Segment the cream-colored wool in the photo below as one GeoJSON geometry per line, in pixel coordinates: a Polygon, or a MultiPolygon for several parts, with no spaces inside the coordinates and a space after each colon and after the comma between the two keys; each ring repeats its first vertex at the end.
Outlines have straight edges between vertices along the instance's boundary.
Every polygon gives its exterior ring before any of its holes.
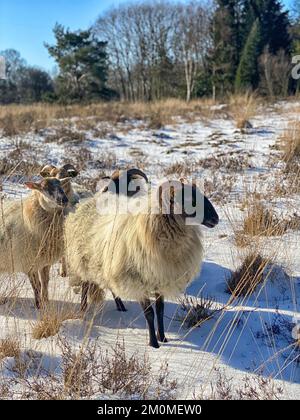
{"type": "Polygon", "coordinates": [[[175,296],[183,291],[187,285],[198,273],[203,257],[203,248],[200,227],[196,225],[188,226],[180,215],[170,216],[159,214],[151,214],[146,209],[144,214],[99,214],[97,207],[97,201],[102,199],[97,193],[94,197],[78,204],[76,211],[67,217],[65,225],[65,233],[67,262],[72,284],[83,282],[93,282],[103,289],[111,289],[118,297],[142,300],[155,292],[168,297],[175,296]]]}
{"type": "Polygon", "coordinates": [[[24,201],[6,202],[2,203],[0,219],[0,272],[12,273],[17,272],[22,272],[27,274],[41,270],[41,269],[54,263],[61,257],[63,250],[63,228],[64,218],[62,210],[55,209],[50,207],[46,199],[36,191],[24,201]]]}

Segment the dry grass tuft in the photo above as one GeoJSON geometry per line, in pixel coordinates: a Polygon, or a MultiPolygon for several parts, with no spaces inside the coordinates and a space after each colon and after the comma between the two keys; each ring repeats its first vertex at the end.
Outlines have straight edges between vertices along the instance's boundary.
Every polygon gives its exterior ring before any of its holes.
{"type": "Polygon", "coordinates": [[[20,347],[20,342],[15,338],[9,337],[4,339],[0,340],[0,360],[6,357],[13,357],[18,358],[20,355],[21,350],[20,347]]]}
{"type": "Polygon", "coordinates": [[[272,269],[272,265],[270,260],[263,257],[258,253],[254,252],[250,252],[244,259],[240,267],[236,271],[232,272],[230,276],[227,280],[227,291],[235,296],[247,296],[251,294],[256,288],[260,284],[268,278],[271,273],[272,269]]]}
{"type": "Polygon", "coordinates": [[[7,178],[15,175],[22,176],[27,176],[36,175],[40,169],[40,165],[37,162],[35,158],[34,160],[33,154],[28,156],[24,155],[23,150],[18,147],[8,153],[6,157],[0,160],[0,175],[5,175],[7,178]]]}
{"type": "Polygon", "coordinates": [[[259,103],[256,95],[252,93],[248,92],[242,95],[232,95],[229,100],[229,113],[231,117],[235,120],[237,128],[243,130],[243,129],[252,128],[252,124],[250,123],[250,119],[256,115],[257,113],[259,103]]]}
{"type": "Polygon", "coordinates": [[[212,317],[216,311],[213,308],[215,302],[211,298],[202,296],[194,297],[185,295],[179,300],[181,313],[180,314],[180,322],[188,328],[198,327],[204,322],[212,318],[212,317]]]}
{"type": "Polygon", "coordinates": [[[62,356],[60,368],[62,372],[56,373],[50,371],[43,364],[40,354],[30,351],[20,357],[10,369],[14,375],[13,380],[17,386],[14,390],[10,389],[11,377],[5,378],[0,388],[0,394],[2,388],[6,398],[50,400],[79,399],[98,399],[102,396],[110,395],[115,398],[156,399],[176,399],[177,382],[171,379],[167,363],[163,363],[155,375],[147,356],[141,357],[135,352],[130,354],[126,351],[124,341],[117,340],[112,348],[103,352],[97,341],[86,341],[84,345],[77,348],[64,337],[58,336],[58,343],[62,356]]]}
{"type": "Polygon", "coordinates": [[[237,181],[236,175],[231,173],[227,174],[224,174],[218,171],[211,171],[211,179],[207,176],[204,181],[204,186],[205,194],[210,198],[212,198],[215,203],[224,203],[230,200],[233,189],[237,181]]]}
{"type": "MultiPolygon", "coordinates": [[[[300,163],[300,121],[294,121],[289,124],[289,129],[285,130],[279,141],[279,146],[282,152],[284,162],[286,163],[286,170],[288,171],[294,168],[296,163],[300,163]]],[[[299,165],[296,165],[298,168],[299,170],[299,165]]]]}
{"type": "Polygon", "coordinates": [[[283,389],[275,384],[273,380],[259,375],[245,376],[242,379],[241,383],[237,386],[233,384],[233,378],[226,376],[225,372],[215,368],[216,374],[216,380],[210,383],[210,390],[203,387],[197,399],[204,400],[202,399],[215,400],[280,400],[283,393],[283,389]]]}
{"type": "Polygon", "coordinates": [[[176,162],[167,167],[164,171],[164,176],[175,175],[185,177],[186,177],[192,174],[193,170],[193,164],[190,163],[192,162],[185,160],[187,161],[180,162],[176,162]]]}
{"type": "Polygon", "coordinates": [[[32,337],[35,339],[41,339],[56,335],[58,333],[61,326],[63,322],[69,319],[73,319],[79,316],[73,312],[65,310],[59,310],[56,308],[51,308],[49,307],[42,312],[39,320],[33,325],[32,330],[32,337]]]}
{"type": "Polygon", "coordinates": [[[227,155],[217,155],[209,156],[198,161],[198,165],[205,169],[222,170],[227,173],[230,172],[240,172],[249,169],[253,167],[249,159],[249,156],[245,154],[231,155],[225,154],[227,155]]]}
{"type": "Polygon", "coordinates": [[[150,129],[157,130],[161,129],[167,124],[172,122],[172,118],[168,115],[165,113],[163,109],[155,109],[149,112],[151,113],[149,114],[147,127],[150,129]]]}
{"type": "Polygon", "coordinates": [[[258,200],[253,200],[246,206],[246,215],[244,219],[242,231],[236,234],[244,234],[252,236],[277,236],[281,235],[286,231],[287,227],[286,222],[280,221],[272,211],[268,209],[258,200]]]}

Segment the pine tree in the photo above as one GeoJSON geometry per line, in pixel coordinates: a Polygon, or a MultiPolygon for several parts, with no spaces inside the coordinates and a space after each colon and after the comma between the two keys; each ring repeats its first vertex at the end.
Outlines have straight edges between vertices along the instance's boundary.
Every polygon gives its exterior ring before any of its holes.
{"type": "Polygon", "coordinates": [[[244,91],[250,89],[255,89],[257,86],[259,81],[258,68],[258,58],[260,54],[261,44],[261,28],[259,19],[256,19],[249,34],[243,50],[237,71],[235,83],[235,91],[244,91]]]}
{"type": "Polygon", "coordinates": [[[282,50],[288,55],[291,50],[291,40],[289,32],[289,21],[287,12],[283,11],[281,3],[277,0],[244,0],[243,4],[242,21],[242,41],[244,46],[237,72],[235,86],[235,90],[244,90],[248,88],[254,89],[259,86],[259,58],[266,49],[271,56],[275,56],[282,50]]]}
{"type": "Polygon", "coordinates": [[[240,11],[240,0],[217,0],[217,7],[213,17],[211,26],[213,45],[209,59],[211,64],[212,82],[217,94],[222,96],[227,92],[233,89],[236,72],[239,61],[241,46],[240,11]]]}
{"type": "Polygon", "coordinates": [[[290,23],[289,21],[288,12],[283,10],[283,7],[279,0],[244,0],[242,21],[243,23],[243,41],[245,43],[256,19],[259,19],[261,27],[261,53],[267,45],[270,53],[275,55],[278,51],[282,49],[287,53],[289,53],[291,49],[291,38],[289,32],[290,23]]]}
{"type": "Polygon", "coordinates": [[[93,36],[91,30],[73,32],[64,29],[63,25],[55,24],[54,33],[56,40],[56,44],[52,46],[45,44],[50,54],[58,63],[60,73],[57,79],[58,93],[59,97],[64,101],[68,100],[71,101],[91,100],[106,97],[109,91],[105,88],[108,70],[106,48],[106,42],[100,41],[93,36]]]}

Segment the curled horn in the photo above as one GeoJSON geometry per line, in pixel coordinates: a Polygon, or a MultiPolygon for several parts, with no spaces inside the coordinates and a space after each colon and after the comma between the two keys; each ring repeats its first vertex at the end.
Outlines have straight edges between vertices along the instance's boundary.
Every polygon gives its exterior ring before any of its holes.
{"type": "MultiPolygon", "coordinates": [[[[112,182],[115,184],[115,190],[117,195],[119,195],[120,191],[119,189],[120,179],[123,176],[127,175],[127,187],[131,181],[137,177],[139,177],[143,178],[146,182],[147,183],[149,182],[148,178],[145,173],[140,170],[136,168],[132,168],[127,171],[122,171],[118,170],[114,171],[110,178],[110,182],[109,183],[103,190],[103,192],[107,192],[112,182]]],[[[131,196],[135,194],[135,192],[127,192],[128,195],[131,196]]],[[[107,177],[106,177],[102,179],[107,179],[107,177]]]]}
{"type": "Polygon", "coordinates": [[[65,177],[70,177],[72,178],[77,177],[79,173],[76,169],[72,164],[65,164],[65,165],[61,167],[61,171],[67,176],[65,177]]]}
{"type": "Polygon", "coordinates": [[[57,167],[49,164],[50,165],[46,165],[41,169],[40,174],[43,178],[48,177],[55,177],[57,173],[57,167]]]}
{"type": "Polygon", "coordinates": [[[144,178],[147,184],[149,182],[148,178],[145,173],[140,170],[136,168],[132,168],[127,171],[127,175],[128,183],[137,176],[144,178]]]}

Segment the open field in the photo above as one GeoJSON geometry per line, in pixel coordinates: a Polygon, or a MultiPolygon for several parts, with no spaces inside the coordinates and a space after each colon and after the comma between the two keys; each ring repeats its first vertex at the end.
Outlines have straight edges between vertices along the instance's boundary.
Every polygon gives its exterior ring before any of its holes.
{"type": "Polygon", "coordinates": [[[22,183],[37,175],[41,166],[47,163],[58,165],[70,162],[81,171],[75,182],[95,192],[101,176],[110,174],[115,169],[136,166],[145,171],[153,184],[165,177],[197,178],[203,181],[204,192],[214,204],[220,216],[220,224],[213,230],[204,229],[205,260],[197,278],[189,286],[184,297],[166,303],[165,325],[169,341],[156,350],[147,346],[148,332],[138,302],[126,302],[127,313],[118,313],[109,294],[102,310],[91,308],[83,320],[78,318],[79,298],[68,286],[68,281],[58,275],[58,266],[52,267],[50,285],[51,306],[43,316],[36,311],[29,281],[21,275],[0,277],[0,398],[147,398],[216,398],[283,399],[300,398],[300,170],[300,102],[293,100],[269,104],[249,95],[232,98],[225,104],[202,101],[186,102],[171,100],[150,104],[107,103],[98,105],[65,107],[36,105],[0,107],[0,178],[1,200],[16,199],[28,194],[22,183]],[[115,371],[123,373],[116,377],[115,371]]]}

